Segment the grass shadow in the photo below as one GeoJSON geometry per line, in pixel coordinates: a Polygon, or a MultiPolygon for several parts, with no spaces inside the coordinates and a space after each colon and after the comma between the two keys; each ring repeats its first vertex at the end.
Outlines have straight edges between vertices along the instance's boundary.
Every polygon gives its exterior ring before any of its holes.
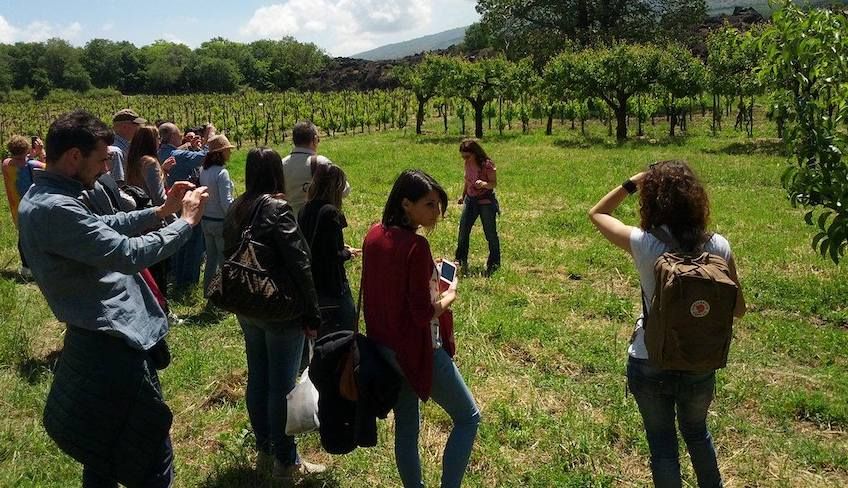
{"type": "Polygon", "coordinates": [[[670,146],[681,147],[687,144],[688,138],[684,135],[672,137],[667,136],[659,139],[649,138],[642,136],[632,137],[624,141],[619,142],[610,137],[588,136],[576,138],[562,138],[554,140],[553,145],[565,149],[573,149],[577,148],[584,149],[596,148],[607,149],[633,148],[656,147],[666,147],[670,146]]]}
{"type": "MultiPolygon", "coordinates": [[[[415,144],[430,144],[439,145],[454,144],[458,145],[464,139],[474,137],[473,134],[459,135],[428,135],[426,132],[418,137],[414,133],[409,137],[414,137],[415,144]]],[[[500,135],[495,132],[490,131],[488,134],[484,134],[482,141],[487,142],[507,142],[515,140],[522,136],[522,133],[512,133],[500,135]]]]}
{"type": "Polygon", "coordinates": [[[775,139],[759,139],[749,141],[732,143],[724,147],[718,148],[704,149],[703,152],[711,154],[746,155],[758,155],[787,156],[788,154],[786,147],[783,141],[775,139]]]}
{"type": "Polygon", "coordinates": [[[294,484],[288,483],[281,480],[276,480],[266,475],[259,474],[250,466],[241,464],[236,466],[232,466],[216,472],[201,484],[201,488],[271,488],[295,486],[305,488],[340,488],[343,484],[333,475],[331,467],[327,472],[305,478],[294,484]]]}
{"type": "Polygon", "coordinates": [[[54,372],[59,359],[62,353],[62,349],[57,349],[40,358],[28,358],[20,362],[17,366],[18,374],[31,385],[33,385],[41,381],[46,374],[54,372]]]}
{"type": "Polygon", "coordinates": [[[179,323],[171,325],[206,327],[215,325],[224,320],[230,315],[228,312],[213,308],[203,308],[198,312],[180,317],[181,321],[179,323]]]}
{"type": "Polygon", "coordinates": [[[33,282],[33,280],[26,278],[20,274],[17,270],[0,269],[0,279],[4,279],[13,282],[17,284],[28,284],[33,282]]]}

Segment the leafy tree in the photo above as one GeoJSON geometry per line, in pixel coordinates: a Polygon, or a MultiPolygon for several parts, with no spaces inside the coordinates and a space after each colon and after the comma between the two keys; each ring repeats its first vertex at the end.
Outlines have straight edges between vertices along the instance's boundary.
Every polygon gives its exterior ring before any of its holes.
{"type": "Polygon", "coordinates": [[[415,95],[418,106],[416,114],[416,134],[421,134],[424,117],[424,107],[430,99],[439,93],[443,81],[449,72],[451,64],[449,58],[433,55],[427,55],[422,61],[415,65],[400,65],[394,68],[393,73],[403,87],[407,88],[415,95]]]}
{"type": "Polygon", "coordinates": [[[792,205],[810,208],[805,217],[806,223],[819,229],[812,241],[813,249],[837,263],[844,256],[848,238],[848,167],[842,155],[848,151],[848,132],[845,125],[848,120],[848,54],[848,17],[843,13],[816,9],[802,10],[787,1],[782,3],[782,8],[773,14],[772,25],[759,40],[759,46],[764,56],[761,78],[774,84],[777,89],[785,94],[792,104],[787,111],[787,123],[784,139],[791,150],[792,160],[781,178],[792,205]]]}
{"type": "Polygon", "coordinates": [[[92,84],[99,88],[118,87],[125,73],[124,73],[121,65],[122,49],[120,44],[110,40],[104,39],[93,39],[87,43],[83,49],[81,60],[91,79],[92,84]]]}
{"type": "Polygon", "coordinates": [[[682,32],[691,32],[693,27],[699,24],[706,11],[705,0],[668,0],[660,2],[655,0],[479,0],[476,9],[482,15],[481,24],[488,28],[493,44],[504,51],[511,60],[533,55],[540,63],[559,52],[566,41],[571,39],[582,46],[616,41],[645,42],[664,37],[679,37],[682,32]]]}
{"type": "Polygon", "coordinates": [[[141,59],[144,66],[143,73],[146,90],[153,93],[185,92],[186,85],[185,68],[191,61],[192,51],[187,46],[163,40],[157,40],[152,44],[141,48],[141,59]]]}
{"type": "Polygon", "coordinates": [[[475,130],[475,137],[483,138],[483,129],[484,109],[487,103],[495,99],[508,82],[512,68],[512,64],[502,57],[495,57],[472,62],[459,58],[451,58],[451,66],[450,73],[446,79],[446,86],[448,93],[461,97],[468,101],[474,110],[475,130]]]}
{"type": "Polygon", "coordinates": [[[492,47],[493,44],[492,37],[489,26],[481,22],[475,22],[468,27],[465,32],[463,44],[466,50],[471,51],[477,51],[486,48],[492,47]]]}
{"type": "Polygon", "coordinates": [[[230,59],[215,57],[200,57],[195,54],[194,62],[190,69],[190,83],[193,90],[204,92],[231,93],[236,91],[242,80],[242,76],[235,62],[230,59]]]}
{"type": "Polygon", "coordinates": [[[686,48],[682,46],[673,44],[665,47],[659,57],[657,83],[667,91],[670,122],[669,136],[674,136],[678,120],[679,110],[678,103],[681,99],[698,95],[702,91],[705,74],[704,64],[686,48]]]}
{"type": "Polygon", "coordinates": [[[38,62],[39,66],[46,70],[52,85],[62,88],[85,91],[91,87],[91,82],[88,74],[83,67],[80,61],[80,50],[72,46],[65,40],[54,38],[46,42],[44,51],[38,62]]]}
{"type": "Polygon", "coordinates": [[[12,89],[13,75],[11,67],[11,59],[7,52],[7,49],[4,49],[5,46],[0,45],[0,93],[7,93],[12,89]]]}
{"type": "MultiPolygon", "coordinates": [[[[18,42],[9,48],[9,55],[11,59],[11,68],[13,75],[13,89],[22,89],[29,86],[37,90],[39,89],[35,85],[36,81],[33,78],[33,73],[35,69],[39,67],[39,62],[45,51],[45,43],[22,43],[18,42]]],[[[46,77],[47,71],[43,71],[46,77]]]]}
{"type": "Polygon", "coordinates": [[[652,45],[624,44],[619,43],[610,47],[586,49],[578,52],[564,52],[555,59],[561,73],[568,80],[569,84],[588,97],[595,97],[604,101],[614,114],[617,122],[616,137],[620,142],[627,138],[627,125],[628,101],[634,95],[647,91],[655,80],[660,50],[652,45]]]}
{"type": "Polygon", "coordinates": [[[35,98],[41,100],[47,96],[52,88],[52,84],[47,71],[40,67],[32,70],[30,74],[31,76],[31,88],[33,89],[35,98]]]}

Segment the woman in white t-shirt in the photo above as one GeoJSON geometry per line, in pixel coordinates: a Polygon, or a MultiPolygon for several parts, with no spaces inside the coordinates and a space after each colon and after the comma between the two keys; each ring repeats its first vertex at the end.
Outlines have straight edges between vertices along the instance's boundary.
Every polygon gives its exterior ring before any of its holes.
{"type": "MultiPolygon", "coordinates": [[[[648,170],[637,174],[609,192],[588,212],[592,222],[609,241],[632,255],[639,275],[642,292],[642,301],[648,309],[654,290],[654,262],[669,248],[648,231],[660,227],[674,237],[684,250],[693,250],[702,246],[705,251],[721,256],[728,262],[731,279],[739,285],[734,259],[728,241],[721,235],[707,233],[710,211],[708,198],[704,187],[688,165],[682,161],[664,161],[652,164],[648,170]],[[638,227],[627,225],[611,215],[627,196],[640,191],[640,222],[638,227]]],[[[644,338],[643,318],[640,313],[628,352],[627,376],[629,389],[634,395],[642,417],[651,454],[651,467],[654,484],[658,487],[681,487],[681,479],[675,418],[687,447],[700,488],[721,487],[722,482],[711,437],[706,424],[706,416],[714,394],[715,371],[681,371],[660,369],[650,364],[644,338]]],[[[738,318],[745,314],[745,305],[740,286],[733,315],[738,318]]]]}

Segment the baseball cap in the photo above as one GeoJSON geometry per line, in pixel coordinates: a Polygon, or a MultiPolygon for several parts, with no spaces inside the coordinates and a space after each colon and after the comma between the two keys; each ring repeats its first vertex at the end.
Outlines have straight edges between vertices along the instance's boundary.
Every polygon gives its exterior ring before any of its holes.
{"type": "Polygon", "coordinates": [[[122,109],[114,114],[113,119],[113,123],[120,122],[131,122],[137,124],[143,124],[147,123],[147,120],[141,117],[134,111],[130,109],[122,109]]]}

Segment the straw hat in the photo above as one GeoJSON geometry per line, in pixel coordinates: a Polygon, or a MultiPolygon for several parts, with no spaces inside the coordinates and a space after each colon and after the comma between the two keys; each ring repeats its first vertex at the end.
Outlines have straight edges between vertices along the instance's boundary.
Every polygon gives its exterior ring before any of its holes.
{"type": "Polygon", "coordinates": [[[235,148],[226,137],[225,135],[221,134],[214,136],[207,141],[208,153],[211,153],[235,148]]]}

